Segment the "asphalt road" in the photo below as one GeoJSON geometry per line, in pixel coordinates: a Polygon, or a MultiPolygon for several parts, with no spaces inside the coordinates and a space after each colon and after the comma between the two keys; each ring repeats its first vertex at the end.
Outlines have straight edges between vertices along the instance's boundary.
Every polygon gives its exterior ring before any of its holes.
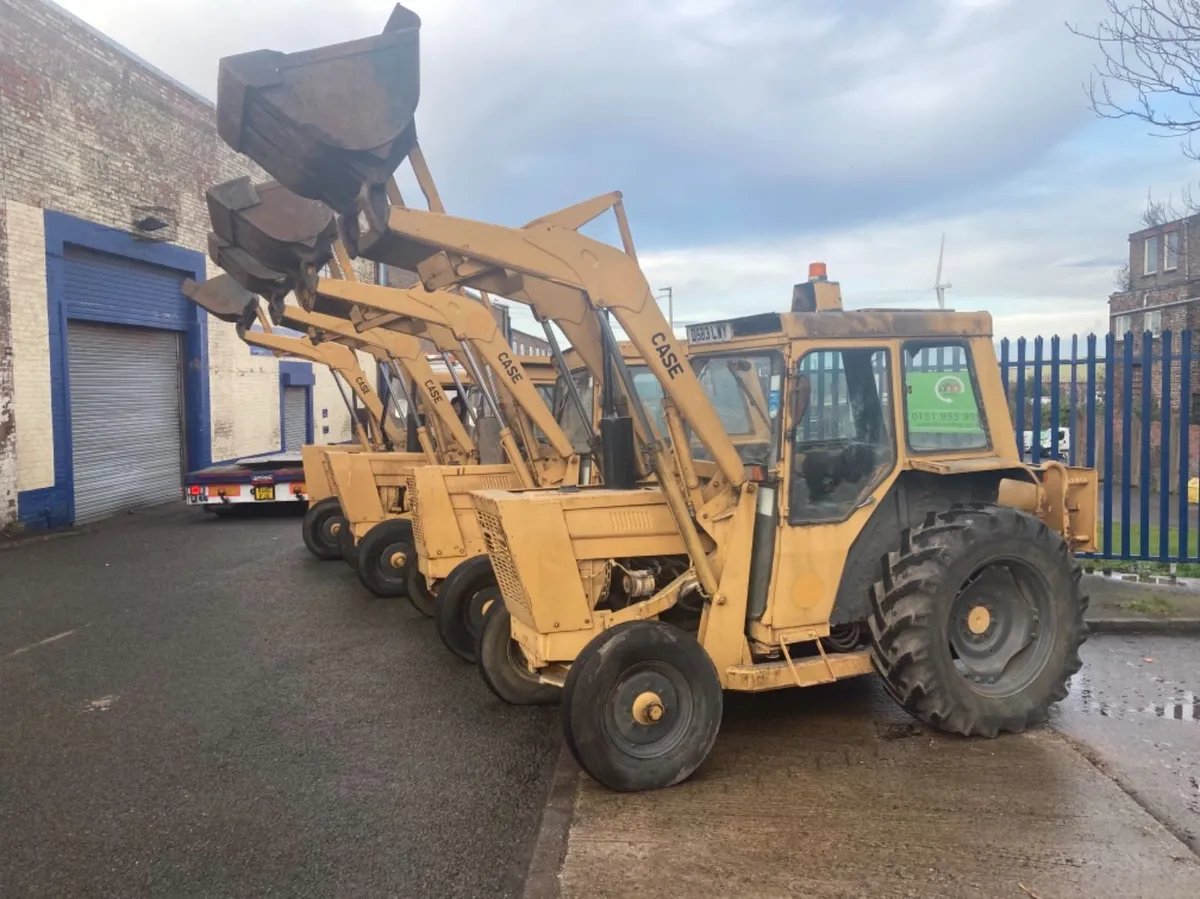
{"type": "Polygon", "coordinates": [[[341,562],[317,563],[302,549],[297,518],[221,521],[177,505],[121,518],[81,536],[0,552],[0,896],[486,896],[518,894],[560,742],[553,710],[515,710],[494,700],[474,671],[443,650],[431,625],[404,601],[375,600],[341,562]]]}

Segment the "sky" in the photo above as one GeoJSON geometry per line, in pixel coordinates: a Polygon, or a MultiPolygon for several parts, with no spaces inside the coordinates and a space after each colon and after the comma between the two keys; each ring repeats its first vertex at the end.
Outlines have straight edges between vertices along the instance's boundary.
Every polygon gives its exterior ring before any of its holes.
{"type": "MultiPolygon", "coordinates": [[[[933,287],[943,233],[948,307],[991,311],[998,337],[1104,332],[1115,270],[1127,257],[1127,234],[1138,229],[1148,190],[1161,200],[1200,180],[1200,164],[1183,157],[1177,140],[1149,135],[1141,124],[1096,119],[1084,87],[1098,58],[1097,47],[1067,30],[1066,21],[1091,29],[1104,15],[1099,0],[572,0],[409,0],[421,19],[422,82],[417,128],[448,212],[513,225],[610,190],[622,190],[641,262],[653,288],[672,287],[677,324],[788,308],[792,284],[806,278],[809,262],[824,261],[851,308],[935,306],[933,287]]],[[[335,6],[311,0],[57,0],[61,5],[185,85],[213,99],[219,57],[256,49],[294,51],[376,33],[393,6],[381,0],[343,0],[335,6]]],[[[532,331],[532,319],[518,312],[513,322],[532,331]]]]}

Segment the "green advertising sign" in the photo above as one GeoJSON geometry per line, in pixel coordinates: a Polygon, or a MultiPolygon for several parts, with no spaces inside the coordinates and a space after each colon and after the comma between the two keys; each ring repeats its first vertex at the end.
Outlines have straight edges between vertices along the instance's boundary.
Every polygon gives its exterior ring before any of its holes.
{"type": "Polygon", "coordinates": [[[907,401],[908,424],[910,432],[967,434],[983,434],[979,425],[977,405],[968,371],[957,372],[908,372],[905,376],[908,390],[907,401]]]}

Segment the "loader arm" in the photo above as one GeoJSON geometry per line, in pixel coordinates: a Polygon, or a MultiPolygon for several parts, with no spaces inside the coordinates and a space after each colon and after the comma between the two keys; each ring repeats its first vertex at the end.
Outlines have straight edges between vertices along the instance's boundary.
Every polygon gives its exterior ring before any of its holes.
{"type": "Polygon", "coordinates": [[[404,438],[388,417],[383,415],[383,404],[372,388],[353,351],[337,343],[327,343],[315,344],[307,338],[292,337],[266,332],[255,332],[239,327],[239,336],[250,345],[312,361],[327,366],[337,375],[341,375],[369,412],[373,422],[383,421],[386,435],[393,444],[403,444],[404,438]]]}
{"type": "Polygon", "coordinates": [[[316,292],[322,300],[333,300],[424,321],[450,329],[455,337],[470,344],[496,374],[497,378],[513,396],[526,414],[547,436],[552,450],[564,461],[574,455],[574,449],[498,327],[492,314],[481,303],[447,291],[432,292],[421,289],[401,289],[323,279],[317,283],[316,292]]]}
{"type": "MultiPolygon", "coordinates": [[[[440,284],[446,275],[438,260],[438,252],[454,253],[494,268],[519,272],[524,278],[551,282],[579,291],[596,310],[611,310],[620,324],[728,482],[736,488],[746,480],[741,459],[659,307],[635,258],[619,249],[551,223],[518,229],[404,208],[390,208],[386,220],[388,238],[372,244],[373,233],[361,241],[363,255],[378,262],[390,262],[375,251],[388,247],[419,254],[414,245],[425,248],[427,259],[418,265],[419,274],[440,284]]],[[[378,220],[377,211],[369,217],[378,220]]]]}
{"type": "Polygon", "coordinates": [[[376,328],[360,332],[350,321],[333,316],[309,311],[295,305],[286,305],[283,310],[283,323],[303,329],[313,328],[331,335],[340,342],[371,351],[376,348],[397,362],[424,393],[422,399],[435,413],[439,421],[464,453],[468,455],[476,449],[461,421],[451,408],[423,351],[418,338],[398,331],[376,328]]]}

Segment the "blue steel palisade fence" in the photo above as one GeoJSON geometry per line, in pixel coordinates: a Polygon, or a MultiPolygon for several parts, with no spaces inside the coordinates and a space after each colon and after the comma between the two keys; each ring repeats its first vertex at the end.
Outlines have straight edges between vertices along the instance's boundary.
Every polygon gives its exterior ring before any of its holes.
{"type": "Polygon", "coordinates": [[[1027,448],[1027,459],[1035,464],[1048,456],[1072,464],[1097,468],[1100,478],[1099,557],[1164,561],[1200,561],[1199,529],[1191,525],[1198,506],[1189,503],[1189,485],[1195,465],[1193,439],[1200,439],[1200,426],[1193,432],[1190,416],[1193,399],[1193,333],[1189,330],[1178,333],[1107,335],[1069,338],[1070,358],[1065,358],[1060,337],[1000,341],[1001,376],[1012,414],[1018,447],[1027,448]]]}

